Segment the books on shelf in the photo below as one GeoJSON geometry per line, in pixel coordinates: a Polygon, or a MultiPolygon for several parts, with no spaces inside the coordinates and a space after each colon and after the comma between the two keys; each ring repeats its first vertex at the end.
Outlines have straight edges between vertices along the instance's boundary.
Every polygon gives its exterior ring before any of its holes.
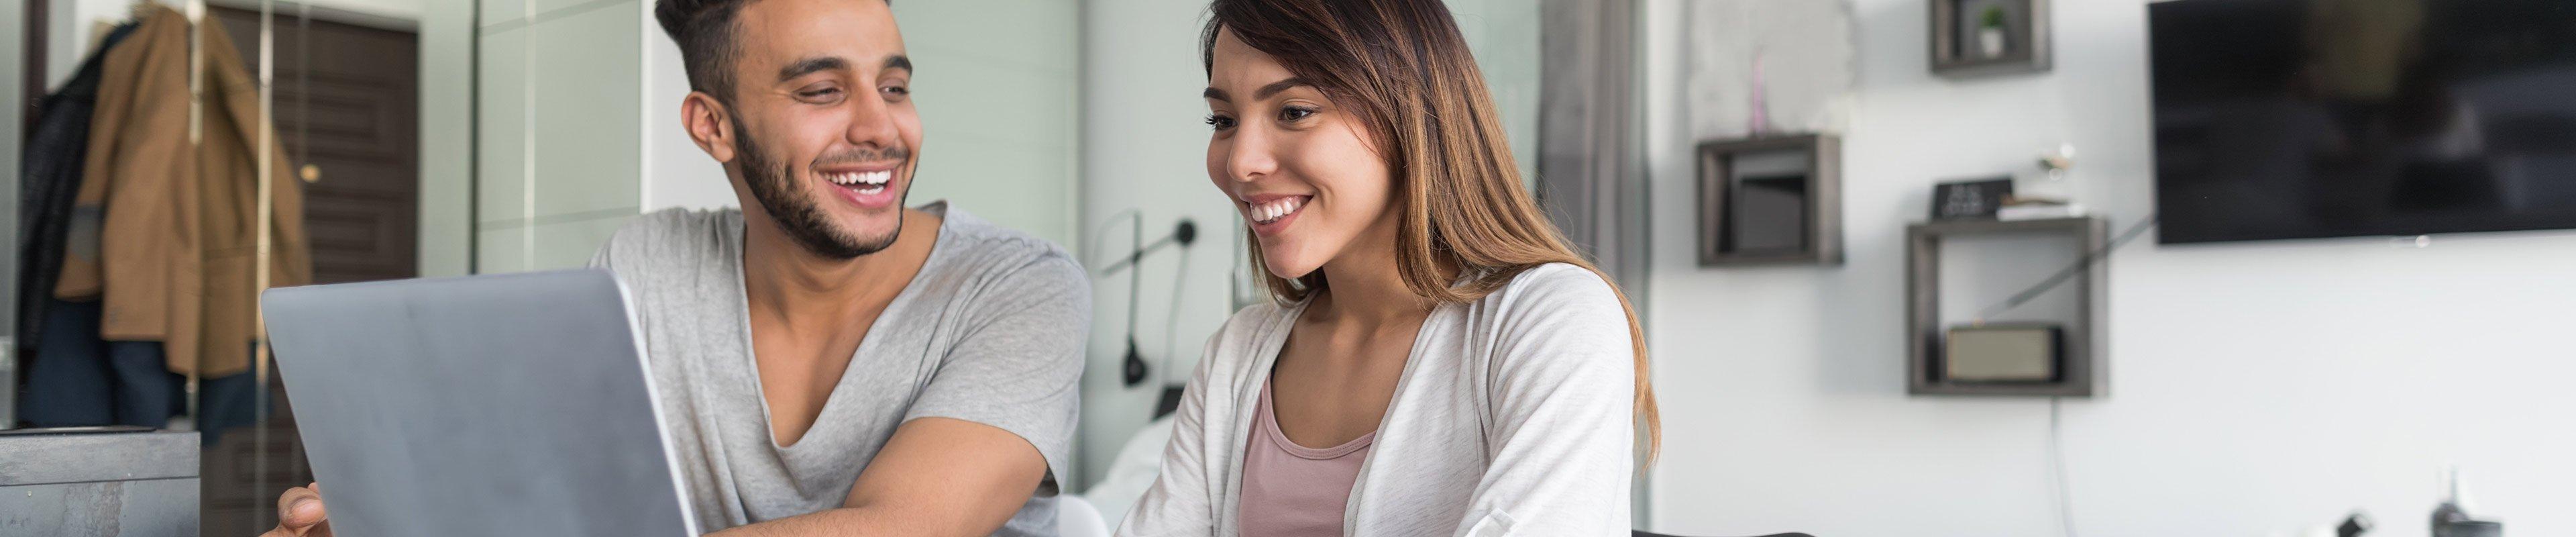
{"type": "Polygon", "coordinates": [[[2082,217],[2086,214],[2082,205],[2074,203],[2034,202],[2021,202],[2007,205],[1998,209],[1996,215],[1998,220],[2011,221],[2082,217]]]}

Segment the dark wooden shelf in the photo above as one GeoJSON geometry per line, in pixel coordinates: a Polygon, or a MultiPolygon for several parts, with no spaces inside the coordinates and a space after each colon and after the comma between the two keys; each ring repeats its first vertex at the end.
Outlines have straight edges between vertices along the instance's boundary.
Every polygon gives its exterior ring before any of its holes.
{"type": "Polygon", "coordinates": [[[1991,220],[1942,221],[1909,225],[1907,232],[1907,350],[1908,393],[1912,395],[1942,395],[2091,397],[2102,395],[2107,387],[2103,331],[2108,272],[2106,261],[2100,258],[2108,242],[2108,221],[2093,217],[2011,221],[1991,220]],[[2059,381],[2043,383],[1974,383],[1952,382],[1935,377],[1944,330],[1939,319],[1940,248],[1943,237],[2010,233],[2062,233],[2078,237],[2077,260],[2084,260],[2080,275],[2060,285],[2076,287],[2077,306],[2075,316],[2064,323],[2064,358],[2059,381]]]}

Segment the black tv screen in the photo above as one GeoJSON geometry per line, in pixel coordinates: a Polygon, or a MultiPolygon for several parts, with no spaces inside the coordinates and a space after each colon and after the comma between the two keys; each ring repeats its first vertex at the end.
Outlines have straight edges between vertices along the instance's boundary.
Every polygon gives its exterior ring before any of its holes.
{"type": "Polygon", "coordinates": [[[2149,5],[2154,137],[2160,242],[2169,243],[2576,228],[2576,0],[2176,0],[2149,5]]]}

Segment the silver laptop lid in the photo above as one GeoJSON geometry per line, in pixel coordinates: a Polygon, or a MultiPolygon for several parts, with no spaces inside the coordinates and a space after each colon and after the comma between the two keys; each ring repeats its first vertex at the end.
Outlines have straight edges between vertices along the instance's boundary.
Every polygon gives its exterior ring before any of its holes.
{"type": "Polygon", "coordinates": [[[272,346],[336,534],[363,537],[487,535],[652,536],[694,535],[697,529],[661,428],[654,390],[621,285],[606,271],[581,270],[284,288],[262,295],[272,346]]]}

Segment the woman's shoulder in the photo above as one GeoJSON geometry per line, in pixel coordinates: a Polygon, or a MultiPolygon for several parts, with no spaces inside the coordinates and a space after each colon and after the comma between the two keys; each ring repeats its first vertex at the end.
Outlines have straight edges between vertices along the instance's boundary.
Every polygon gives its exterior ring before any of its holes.
{"type": "Polygon", "coordinates": [[[1614,285],[1592,270],[1570,263],[1550,263],[1526,269],[1513,277],[1507,285],[1483,298],[1474,306],[1480,311],[1464,317],[1467,332],[1484,334],[1498,346],[1492,349],[1496,359],[1504,361],[1557,359],[1556,353],[1574,348],[1627,348],[1631,334],[1628,314],[1614,285]]]}
{"type": "Polygon", "coordinates": [[[1619,295],[1614,285],[1592,270],[1572,263],[1554,262],[1528,268],[1513,276],[1505,286],[1483,299],[1487,306],[1504,308],[1508,311],[1540,310],[1569,307],[1602,308],[1619,308],[1619,295]]]}

